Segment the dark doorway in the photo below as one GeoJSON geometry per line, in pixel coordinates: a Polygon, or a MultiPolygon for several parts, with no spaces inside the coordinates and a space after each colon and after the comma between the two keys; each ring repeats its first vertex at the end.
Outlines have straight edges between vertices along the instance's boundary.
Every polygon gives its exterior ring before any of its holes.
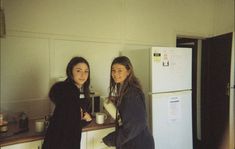
{"type": "Polygon", "coordinates": [[[228,125],[229,119],[229,95],[227,92],[227,86],[229,82],[230,78],[231,53],[232,45],[232,33],[226,34],[206,39],[202,41],[202,66],[201,99],[201,115],[202,121],[201,119],[202,125],[201,123],[202,129],[202,149],[218,149],[222,142],[224,134],[228,125]]]}
{"type": "Polygon", "coordinates": [[[199,146],[199,140],[197,138],[197,61],[198,43],[198,39],[188,38],[177,38],[177,47],[185,47],[192,48],[192,115],[193,139],[193,147],[194,149],[198,149],[201,148],[197,146],[199,146]]]}

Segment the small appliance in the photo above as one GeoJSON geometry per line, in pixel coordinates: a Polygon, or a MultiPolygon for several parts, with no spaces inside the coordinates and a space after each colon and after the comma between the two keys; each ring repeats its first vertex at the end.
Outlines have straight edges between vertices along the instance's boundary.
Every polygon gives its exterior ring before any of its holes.
{"type": "Polygon", "coordinates": [[[99,95],[94,95],[96,94],[92,95],[91,96],[91,100],[90,113],[93,115],[91,116],[96,116],[94,115],[98,112],[102,112],[103,111],[102,108],[103,106],[99,95]]]}

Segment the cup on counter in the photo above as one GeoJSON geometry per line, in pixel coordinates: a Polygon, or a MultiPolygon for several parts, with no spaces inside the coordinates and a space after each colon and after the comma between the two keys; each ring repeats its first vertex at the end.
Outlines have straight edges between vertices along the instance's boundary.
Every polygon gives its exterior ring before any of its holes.
{"type": "Polygon", "coordinates": [[[103,124],[107,118],[107,114],[101,112],[97,112],[96,115],[96,123],[99,124],[103,124]]]}
{"type": "Polygon", "coordinates": [[[43,132],[44,132],[45,126],[44,120],[42,119],[38,120],[36,120],[35,123],[35,132],[40,132],[38,133],[43,132]]]}

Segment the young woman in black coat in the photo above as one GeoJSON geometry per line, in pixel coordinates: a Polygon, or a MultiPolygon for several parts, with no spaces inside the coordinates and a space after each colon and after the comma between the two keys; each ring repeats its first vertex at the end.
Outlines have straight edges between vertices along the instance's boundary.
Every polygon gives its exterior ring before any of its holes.
{"type": "Polygon", "coordinates": [[[114,102],[117,108],[116,119],[116,131],[112,132],[103,138],[103,142],[108,146],[116,146],[117,149],[154,149],[154,141],[152,136],[147,125],[147,118],[144,93],[141,88],[141,86],[134,74],[132,65],[128,57],[121,56],[114,59],[111,66],[110,92],[109,93],[110,98],[110,102],[114,102]]]}
{"type": "Polygon", "coordinates": [[[87,111],[87,105],[89,97],[90,72],[89,65],[85,59],[81,57],[75,57],[70,60],[67,66],[66,72],[67,74],[67,79],[64,81],[55,83],[50,90],[49,95],[50,99],[55,105],[54,113],[50,120],[49,126],[46,133],[43,144],[42,149],[80,149],[80,143],[81,139],[82,127],[87,124],[92,120],[90,115],[87,111]]]}

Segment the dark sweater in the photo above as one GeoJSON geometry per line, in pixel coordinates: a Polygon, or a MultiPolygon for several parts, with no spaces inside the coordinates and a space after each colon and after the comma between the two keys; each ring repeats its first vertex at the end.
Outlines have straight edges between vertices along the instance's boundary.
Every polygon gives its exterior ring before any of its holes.
{"type": "Polygon", "coordinates": [[[42,149],[80,149],[81,134],[84,121],[81,120],[81,113],[80,109],[81,105],[81,101],[79,97],[80,94],[78,89],[74,84],[66,82],[59,82],[55,84],[54,84],[51,89],[49,93],[49,95],[50,99],[54,102],[55,106],[54,112],[52,117],[44,139],[44,141],[42,149]]]}
{"type": "Polygon", "coordinates": [[[151,135],[147,126],[147,117],[145,103],[145,99],[144,95],[142,91],[132,86],[124,96],[118,109],[122,121],[122,125],[117,127],[116,131],[109,134],[105,137],[103,139],[104,143],[109,146],[116,146],[117,149],[154,149],[154,141],[152,135],[151,135]]]}

